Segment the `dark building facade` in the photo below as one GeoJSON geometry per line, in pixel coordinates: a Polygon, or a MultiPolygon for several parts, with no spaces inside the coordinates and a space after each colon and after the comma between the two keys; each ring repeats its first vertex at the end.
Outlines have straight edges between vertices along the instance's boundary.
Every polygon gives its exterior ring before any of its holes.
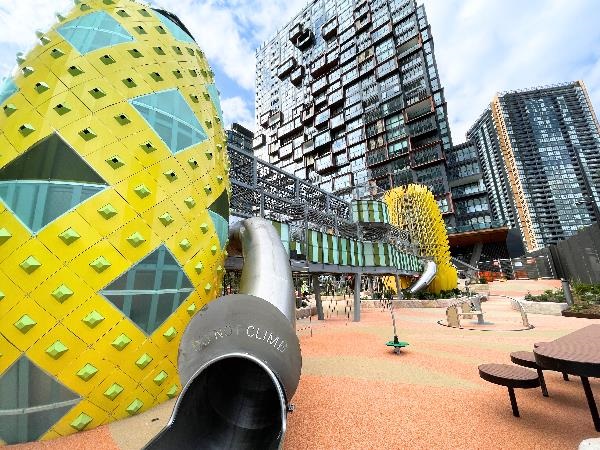
{"type": "Polygon", "coordinates": [[[480,158],[483,162],[484,179],[490,199],[493,218],[504,221],[519,230],[527,250],[532,251],[557,242],[575,234],[578,230],[600,220],[600,128],[583,82],[578,81],[554,86],[536,88],[499,94],[467,134],[477,147],[480,158]]]}
{"type": "Polygon", "coordinates": [[[256,89],[256,114],[257,130],[254,142],[255,153],[258,157],[343,198],[360,198],[372,192],[415,182],[426,185],[432,190],[443,213],[447,225],[453,226],[455,222],[445,159],[452,146],[443,89],[438,76],[431,33],[424,7],[411,0],[317,0],[311,2],[270,40],[257,50],[256,89]]]}
{"type": "Polygon", "coordinates": [[[254,133],[241,125],[237,123],[232,123],[231,128],[226,130],[227,142],[228,148],[232,148],[234,150],[241,150],[249,153],[253,153],[253,145],[254,133]]]}

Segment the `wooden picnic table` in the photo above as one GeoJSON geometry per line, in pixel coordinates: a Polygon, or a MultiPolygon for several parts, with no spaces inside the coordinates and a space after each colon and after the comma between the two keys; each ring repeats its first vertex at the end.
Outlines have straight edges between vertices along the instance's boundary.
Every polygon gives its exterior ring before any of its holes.
{"type": "Polygon", "coordinates": [[[593,394],[589,382],[588,377],[600,378],[600,325],[590,325],[553,341],[540,344],[533,350],[537,364],[542,368],[566,373],[580,377],[596,431],[600,432],[600,418],[593,394]]]}

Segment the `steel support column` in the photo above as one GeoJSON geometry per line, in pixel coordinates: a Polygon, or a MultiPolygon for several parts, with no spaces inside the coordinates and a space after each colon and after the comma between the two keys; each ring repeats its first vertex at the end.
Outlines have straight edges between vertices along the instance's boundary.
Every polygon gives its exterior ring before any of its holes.
{"type": "Polygon", "coordinates": [[[312,276],[313,282],[313,287],[316,305],[317,310],[317,314],[318,320],[324,320],[324,315],[322,302],[320,290],[320,285],[319,276],[320,275],[316,274],[312,276]]]}
{"type": "Polygon", "coordinates": [[[357,273],[355,276],[354,291],[354,315],[353,322],[360,322],[360,305],[361,283],[361,274],[357,273]]]}
{"type": "Polygon", "coordinates": [[[398,274],[395,274],[395,278],[397,290],[397,298],[398,300],[402,300],[403,299],[403,295],[402,295],[400,278],[398,274]]]}

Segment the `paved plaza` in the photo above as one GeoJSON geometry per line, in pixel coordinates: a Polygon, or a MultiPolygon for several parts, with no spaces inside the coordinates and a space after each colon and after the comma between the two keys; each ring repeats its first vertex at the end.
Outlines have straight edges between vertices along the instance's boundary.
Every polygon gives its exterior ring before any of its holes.
{"type": "MultiPolygon", "coordinates": [[[[325,301],[326,320],[321,322],[305,319],[298,322],[303,358],[302,378],[294,399],[295,411],[289,415],[285,449],[378,449],[436,448],[527,449],[575,449],[584,438],[597,438],[579,378],[571,377],[571,381],[564,382],[560,373],[545,372],[550,398],[543,398],[539,389],[516,390],[522,418],[513,417],[506,389],[479,379],[477,365],[489,362],[510,363],[509,353],[518,350],[532,350],[534,342],[549,341],[599,321],[540,315],[528,316],[535,329],[524,331],[478,331],[447,328],[436,323],[444,317],[444,309],[397,309],[395,313],[399,338],[411,344],[398,356],[384,344],[393,337],[391,314],[381,308],[363,308],[361,323],[348,321],[346,301],[331,304],[325,301]]],[[[138,449],[165,425],[173,405],[172,401],[138,416],[55,441],[14,446],[15,449],[138,449]]],[[[488,322],[519,322],[520,315],[512,310],[506,297],[492,295],[490,300],[482,305],[488,322]]],[[[547,286],[534,282],[492,283],[491,294],[501,294],[503,290],[515,297],[547,286]]],[[[591,378],[592,389],[600,399],[600,380],[591,378]]]]}

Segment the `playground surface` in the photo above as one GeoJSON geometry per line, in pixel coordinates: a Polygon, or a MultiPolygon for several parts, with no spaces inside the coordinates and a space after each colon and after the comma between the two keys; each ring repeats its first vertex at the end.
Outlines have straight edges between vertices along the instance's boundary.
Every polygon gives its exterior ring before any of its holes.
{"type": "MultiPolygon", "coordinates": [[[[403,449],[407,448],[498,449],[514,448],[575,449],[583,439],[597,438],[579,378],[571,377],[571,381],[564,382],[560,373],[544,372],[550,397],[543,398],[539,389],[516,390],[522,418],[513,417],[506,389],[479,379],[477,365],[490,362],[510,363],[510,351],[532,350],[534,342],[549,341],[599,321],[556,316],[530,315],[529,319],[535,328],[524,331],[486,331],[448,328],[437,323],[444,315],[444,309],[399,309],[395,311],[399,339],[411,343],[398,355],[384,344],[393,337],[391,314],[381,308],[363,308],[360,323],[349,322],[345,301],[325,303],[326,321],[319,322],[313,318],[298,321],[303,360],[302,377],[294,400],[295,410],[288,417],[288,427],[285,449],[403,449]]],[[[174,403],[171,401],[145,413],[126,420],[58,440],[13,446],[8,449],[94,449],[139,449],[165,425],[174,403]]],[[[546,288],[531,281],[519,288],[509,282],[496,283],[490,287],[491,299],[482,305],[487,319],[519,320],[519,313],[511,309],[509,300],[498,293],[520,298],[529,290],[546,288]]],[[[590,383],[598,401],[600,397],[600,379],[591,379],[590,383]]]]}

